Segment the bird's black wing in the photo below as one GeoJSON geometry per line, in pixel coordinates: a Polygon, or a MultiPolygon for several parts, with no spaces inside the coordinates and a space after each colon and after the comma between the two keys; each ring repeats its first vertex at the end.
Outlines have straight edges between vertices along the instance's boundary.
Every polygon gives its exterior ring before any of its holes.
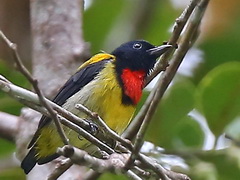
{"type": "Polygon", "coordinates": [[[61,106],[62,105],[66,102],[66,100],[77,92],[83,87],[95,78],[95,77],[103,68],[105,64],[108,60],[104,60],[99,62],[91,64],[85,67],[74,74],[65,84],[59,91],[58,93],[52,101],[61,106]]]}
{"type": "MultiPolygon", "coordinates": [[[[98,62],[94,63],[82,68],[71,77],[70,78],[59,91],[58,93],[52,101],[61,106],[62,105],[66,102],[66,100],[77,92],[83,87],[95,78],[98,73],[103,69],[105,65],[109,60],[110,59],[105,59],[107,60],[102,60],[98,62]]],[[[34,143],[35,143],[37,139],[39,134],[39,130],[46,125],[51,122],[51,118],[48,117],[43,115],[39,122],[38,129],[34,135],[30,143],[29,144],[28,148],[32,147],[34,143]]]]}

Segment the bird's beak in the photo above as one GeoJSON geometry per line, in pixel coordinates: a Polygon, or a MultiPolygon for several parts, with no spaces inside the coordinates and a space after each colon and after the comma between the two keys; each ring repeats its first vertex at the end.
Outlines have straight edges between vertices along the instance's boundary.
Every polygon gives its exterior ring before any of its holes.
{"type": "Polygon", "coordinates": [[[158,57],[160,56],[167,51],[173,46],[171,45],[160,45],[162,46],[158,46],[148,50],[146,51],[149,52],[150,55],[154,55],[158,57]]]}

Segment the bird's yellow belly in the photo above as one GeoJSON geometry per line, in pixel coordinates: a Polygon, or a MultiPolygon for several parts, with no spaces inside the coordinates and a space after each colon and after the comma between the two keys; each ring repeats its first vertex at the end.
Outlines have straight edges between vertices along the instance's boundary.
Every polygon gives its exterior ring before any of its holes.
{"type": "Polygon", "coordinates": [[[122,104],[122,90],[120,86],[117,81],[115,76],[111,76],[116,72],[109,72],[113,70],[112,64],[108,64],[106,68],[102,71],[100,75],[98,76],[92,81],[73,96],[63,105],[64,108],[72,112],[80,117],[85,117],[82,112],[81,112],[75,108],[75,104],[79,103],[84,105],[92,111],[98,113],[99,115],[106,123],[110,128],[120,134],[123,132],[131,120],[135,110],[135,105],[126,105],[122,104]]]}
{"type": "MultiPolygon", "coordinates": [[[[63,106],[66,109],[78,116],[82,118],[89,119],[85,114],[75,108],[75,105],[79,103],[85,106],[94,112],[98,113],[99,115],[106,123],[110,128],[119,134],[123,132],[131,120],[135,110],[135,106],[131,105],[126,105],[122,104],[122,91],[115,77],[111,76],[113,69],[112,64],[108,64],[106,68],[101,72],[102,74],[98,76],[92,81],[81,89],[78,93],[69,98],[63,106]]],[[[44,127],[37,141],[38,155],[40,157],[45,157],[56,152],[56,148],[63,145],[63,144],[59,136],[56,131],[55,126],[52,122],[48,127],[44,127]]],[[[88,151],[93,151],[88,149],[91,143],[79,137],[77,133],[67,127],[64,126],[64,130],[69,139],[70,143],[75,146],[88,151]]]]}

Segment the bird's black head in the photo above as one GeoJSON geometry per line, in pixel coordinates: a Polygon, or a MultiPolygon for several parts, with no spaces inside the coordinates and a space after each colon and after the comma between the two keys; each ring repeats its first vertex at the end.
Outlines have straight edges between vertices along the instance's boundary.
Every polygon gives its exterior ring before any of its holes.
{"type": "Polygon", "coordinates": [[[131,41],[123,44],[117,48],[111,53],[115,56],[116,56],[116,69],[118,70],[122,70],[126,68],[128,68],[132,70],[132,71],[143,70],[148,74],[152,68],[153,68],[157,58],[162,54],[168,50],[171,45],[165,45],[159,46],[157,47],[143,40],[138,40],[134,41],[131,41]]]}
{"type": "Polygon", "coordinates": [[[136,105],[139,101],[141,97],[143,87],[145,78],[153,68],[157,58],[162,54],[168,50],[171,45],[164,45],[156,47],[149,43],[145,41],[141,40],[131,41],[123,44],[112,52],[112,53],[116,58],[115,64],[116,68],[116,72],[117,78],[122,89],[122,103],[126,105],[136,105]]]}

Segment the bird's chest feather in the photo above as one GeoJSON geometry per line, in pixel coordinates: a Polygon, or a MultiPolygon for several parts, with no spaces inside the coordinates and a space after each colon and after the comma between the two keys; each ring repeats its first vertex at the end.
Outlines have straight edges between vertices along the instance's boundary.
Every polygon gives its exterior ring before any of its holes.
{"type": "Polygon", "coordinates": [[[84,114],[75,109],[74,104],[80,103],[84,105],[92,111],[98,113],[106,123],[109,127],[118,133],[122,133],[129,123],[134,113],[135,109],[135,105],[124,105],[122,102],[122,89],[119,84],[115,76],[112,76],[115,72],[112,64],[109,63],[103,71],[101,71],[99,75],[92,81],[80,90],[80,91],[70,98],[68,100],[63,106],[65,108],[81,117],[84,117],[84,114]]]}
{"type": "Polygon", "coordinates": [[[144,79],[146,75],[146,72],[143,70],[133,71],[127,68],[122,70],[121,79],[123,84],[123,88],[124,94],[130,98],[133,104],[137,104],[140,100],[142,93],[142,91],[144,83],[144,79]]]}

